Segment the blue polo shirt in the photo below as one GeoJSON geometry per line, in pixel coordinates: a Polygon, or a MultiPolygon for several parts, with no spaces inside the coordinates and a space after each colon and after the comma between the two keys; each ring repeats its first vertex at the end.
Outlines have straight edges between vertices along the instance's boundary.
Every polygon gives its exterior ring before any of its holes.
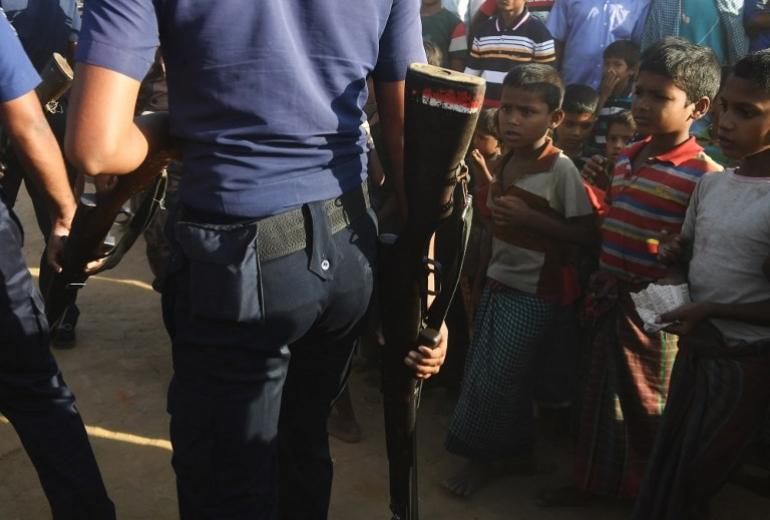
{"type": "Polygon", "coordinates": [[[166,61],[172,134],[181,142],[185,172],[179,189],[182,202],[197,209],[236,216],[257,217],[280,213],[308,202],[333,198],[361,183],[366,176],[366,137],[362,127],[367,75],[386,81],[403,80],[409,63],[424,60],[418,0],[262,0],[209,2],[197,0],[91,0],[87,3],[76,60],[110,69],[140,80],[151,65],[159,41],[166,61]]]}
{"type": "Polygon", "coordinates": [[[41,70],[46,64],[54,52],[67,56],[69,42],[77,42],[81,21],[76,0],[0,0],[0,4],[14,27],[33,65],[37,70],[41,70]]]}
{"type": "Polygon", "coordinates": [[[0,102],[6,102],[17,98],[33,90],[41,80],[25,53],[13,29],[0,8],[0,102]]]}

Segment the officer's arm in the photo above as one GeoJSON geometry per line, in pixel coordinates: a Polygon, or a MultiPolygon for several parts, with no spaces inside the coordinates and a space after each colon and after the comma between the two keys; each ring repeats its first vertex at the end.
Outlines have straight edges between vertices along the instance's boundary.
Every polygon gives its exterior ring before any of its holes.
{"type": "Polygon", "coordinates": [[[168,142],[167,118],[163,116],[133,118],[140,82],[126,75],[98,66],[78,63],[69,104],[65,150],[67,157],[74,166],[87,175],[112,174],[120,175],[130,173],[140,166],[149,153],[167,146],[168,142]]]}
{"type": "MultiPolygon", "coordinates": [[[[38,186],[46,199],[53,225],[51,235],[55,239],[68,233],[75,209],[75,201],[68,180],[62,155],[54,135],[44,116],[40,102],[35,92],[31,91],[13,100],[0,103],[0,122],[14,146],[17,155],[29,176],[38,186]]],[[[53,258],[58,251],[58,243],[52,248],[49,241],[49,259],[53,258]]]]}
{"type": "Polygon", "coordinates": [[[390,167],[387,173],[390,177],[387,181],[393,188],[398,202],[400,217],[405,220],[407,210],[407,205],[403,175],[404,151],[404,103],[405,81],[379,81],[375,80],[374,84],[380,122],[382,138],[390,167]]]}

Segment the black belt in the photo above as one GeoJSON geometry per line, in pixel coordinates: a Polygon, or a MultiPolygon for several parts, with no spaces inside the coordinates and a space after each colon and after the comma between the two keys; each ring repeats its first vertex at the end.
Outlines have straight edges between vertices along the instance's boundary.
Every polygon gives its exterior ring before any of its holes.
{"type": "MultiPolygon", "coordinates": [[[[179,220],[198,224],[231,225],[239,225],[253,223],[258,226],[258,248],[260,261],[266,261],[285,256],[304,249],[307,244],[308,231],[305,226],[307,209],[304,205],[289,211],[269,217],[254,219],[211,213],[183,206],[179,220]]],[[[340,231],[365,214],[370,206],[367,183],[365,182],[355,188],[348,191],[339,197],[322,201],[328,220],[328,224],[332,235],[340,231]]]]}

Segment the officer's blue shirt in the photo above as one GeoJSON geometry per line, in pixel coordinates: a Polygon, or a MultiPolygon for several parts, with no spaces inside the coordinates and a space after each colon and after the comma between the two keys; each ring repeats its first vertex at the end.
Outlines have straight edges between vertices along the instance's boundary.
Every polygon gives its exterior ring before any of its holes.
{"type": "Polygon", "coordinates": [[[41,80],[25,53],[16,34],[0,9],[0,102],[6,102],[17,98],[33,90],[41,80]]]}
{"type": "Polygon", "coordinates": [[[76,60],[107,68],[140,80],[152,63],[160,40],[167,69],[172,134],[181,141],[185,169],[179,192],[182,202],[197,209],[239,216],[258,217],[279,213],[309,202],[333,198],[361,183],[366,176],[366,137],[361,129],[368,74],[385,81],[403,80],[409,62],[424,61],[418,0],[262,0],[209,2],[198,0],[90,0],[86,7],[76,60]]]}
{"type": "Polygon", "coordinates": [[[36,69],[41,70],[50,58],[53,52],[57,52],[65,56],[70,42],[76,42],[81,24],[80,14],[77,8],[76,0],[0,0],[0,4],[5,11],[8,18],[16,30],[24,48],[36,69]]]}

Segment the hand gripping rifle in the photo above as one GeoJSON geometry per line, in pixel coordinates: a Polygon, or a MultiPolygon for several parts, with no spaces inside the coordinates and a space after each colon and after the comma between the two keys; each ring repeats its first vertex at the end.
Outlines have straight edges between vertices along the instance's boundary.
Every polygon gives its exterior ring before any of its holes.
{"type": "Polygon", "coordinates": [[[403,360],[418,345],[436,346],[440,337],[440,330],[458,283],[470,226],[471,200],[467,188],[467,170],[462,164],[474,131],[485,90],[484,79],[429,65],[415,64],[410,67],[406,78],[404,179],[408,205],[408,217],[400,235],[384,235],[380,236],[379,276],[383,334],[385,338],[383,361],[383,386],[387,450],[390,468],[390,506],[394,520],[418,520],[416,456],[416,418],[421,386],[403,360]],[[436,233],[436,259],[428,259],[429,244],[436,233]],[[433,303],[429,306],[428,276],[434,274],[433,303]]]}
{"type": "Polygon", "coordinates": [[[66,243],[60,259],[62,271],[54,275],[45,291],[46,315],[52,328],[56,326],[67,308],[75,302],[78,290],[83,287],[89,276],[115,266],[151,220],[165,187],[163,174],[171,159],[170,151],[164,150],[151,155],[132,173],[118,176],[116,183],[109,191],[92,196],[84,195],[80,198],[66,243]],[[104,241],[115,220],[123,211],[123,204],[136,194],[146,190],[148,194],[128,226],[128,231],[116,245],[111,247],[105,246],[104,241]],[[87,264],[98,257],[106,259],[96,272],[85,273],[87,264]]]}
{"type": "MultiPolygon", "coordinates": [[[[145,228],[154,215],[165,188],[165,180],[161,175],[169,161],[163,152],[149,158],[132,174],[120,176],[115,186],[108,192],[94,197],[87,195],[81,196],[61,259],[63,271],[53,276],[45,292],[47,318],[53,328],[57,325],[67,307],[75,302],[77,290],[84,286],[89,274],[84,273],[87,263],[97,258],[106,258],[99,271],[107,270],[115,266],[145,228]],[[126,233],[114,247],[105,250],[104,240],[117,216],[122,213],[124,203],[134,195],[145,190],[153,186],[128,224],[126,233]]],[[[42,83],[35,89],[41,102],[48,110],[56,109],[53,105],[69,88],[73,80],[73,72],[65,58],[55,52],[40,73],[42,83]]]]}

